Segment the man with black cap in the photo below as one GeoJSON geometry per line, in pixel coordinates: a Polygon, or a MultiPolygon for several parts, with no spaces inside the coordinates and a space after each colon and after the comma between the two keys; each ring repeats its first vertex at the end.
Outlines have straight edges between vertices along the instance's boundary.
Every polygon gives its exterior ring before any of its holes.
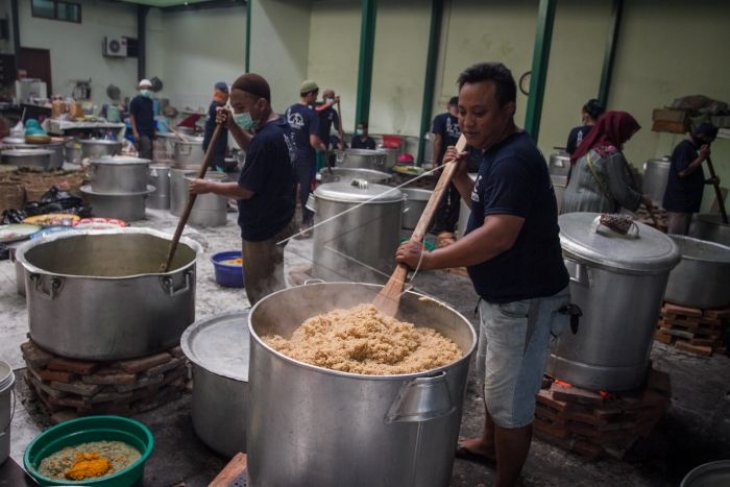
{"type": "MultiPolygon", "coordinates": [[[[229,92],[227,84],[222,81],[218,81],[214,86],[213,99],[209,107],[208,115],[206,119],[204,136],[202,146],[203,149],[206,153],[214,130],[216,125],[217,109],[225,106],[228,100],[229,92]]],[[[222,171],[224,167],[225,156],[227,151],[228,139],[228,130],[223,126],[220,135],[214,147],[213,158],[211,162],[211,169],[222,171]]]]}
{"type": "Polygon", "coordinates": [[[141,79],[138,85],[139,94],[132,99],[129,106],[130,122],[132,128],[135,145],[140,158],[152,160],[153,156],[153,150],[152,141],[154,138],[155,129],[154,124],[154,113],[152,97],[152,83],[147,79],[141,79]]]}
{"type": "Polygon", "coordinates": [[[213,193],[238,200],[239,212],[238,222],[241,228],[246,293],[251,306],[267,295],[286,287],[283,259],[286,242],[295,230],[294,222],[296,181],[291,161],[292,145],[287,122],[272,110],[269,85],[262,76],[248,72],[236,79],[231,88],[230,100],[233,113],[222,107],[217,109],[217,122],[228,128],[236,141],[246,152],[246,159],[238,182],[220,182],[197,179],[190,184],[190,191],[194,194],[213,193]]]}
{"type": "Polygon", "coordinates": [[[319,91],[318,85],[313,81],[305,79],[300,88],[300,100],[288,108],[286,112],[286,118],[291,129],[296,152],[294,163],[297,178],[298,196],[302,213],[302,227],[299,235],[306,237],[311,236],[311,230],[309,230],[313,223],[313,212],[306,208],[307,200],[316,176],[316,150],[325,151],[326,147],[319,136],[319,116],[313,108],[319,91]]]}
{"type": "Polygon", "coordinates": [[[682,141],[675,148],[672,154],[668,179],[662,205],[667,210],[668,224],[668,233],[683,235],[688,235],[692,214],[700,210],[705,184],[720,183],[717,179],[705,179],[702,163],[708,159],[711,153],[710,146],[717,136],[718,129],[709,123],[701,123],[690,133],[690,138],[682,141]]]}

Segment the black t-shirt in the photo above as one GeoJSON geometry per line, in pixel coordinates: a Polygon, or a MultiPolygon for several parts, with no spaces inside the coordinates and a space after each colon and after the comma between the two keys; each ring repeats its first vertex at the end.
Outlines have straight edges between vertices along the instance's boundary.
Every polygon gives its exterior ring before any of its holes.
{"type": "MultiPolygon", "coordinates": [[[[223,106],[212,100],[209,109],[205,124],[205,129],[202,147],[204,151],[207,151],[214,129],[215,131],[216,124],[217,108],[223,106]]],[[[214,163],[217,165],[222,165],[224,161],[228,140],[228,129],[223,126],[221,128],[221,132],[215,146],[214,151],[215,159],[214,163]]]]}
{"type": "Polygon", "coordinates": [[[368,137],[363,141],[359,135],[354,135],[351,141],[351,148],[355,149],[359,149],[376,150],[376,145],[375,140],[370,137],[368,137]]]}
{"type": "Polygon", "coordinates": [[[458,123],[458,118],[447,112],[438,115],[433,119],[432,133],[435,134],[441,135],[442,141],[441,153],[437,155],[436,163],[440,164],[447,147],[456,145],[457,142],[460,136],[460,131],[458,123]]]}
{"type": "Polygon", "coordinates": [[[140,135],[144,135],[152,138],[154,135],[154,122],[153,101],[151,98],[138,95],[131,100],[129,108],[130,115],[134,116],[137,128],[140,135]]]}
{"type": "Polygon", "coordinates": [[[671,157],[671,163],[665,192],[662,205],[668,211],[682,213],[695,213],[700,211],[705,181],[704,171],[701,165],[693,172],[684,178],[679,178],[679,172],[686,170],[689,165],[698,155],[698,149],[691,140],[684,140],[675,147],[671,157]]]}
{"type": "Polygon", "coordinates": [[[319,135],[319,118],[316,112],[309,106],[296,103],[288,108],[286,114],[287,121],[291,131],[296,151],[296,164],[309,162],[312,163],[315,161],[315,149],[311,146],[310,139],[310,135],[319,135]]]}
{"type": "Polygon", "coordinates": [[[571,130],[568,137],[566,151],[568,154],[572,155],[580,144],[585,136],[589,133],[593,126],[585,125],[582,126],[576,127],[571,130]]]}
{"type": "Polygon", "coordinates": [[[325,144],[329,144],[331,127],[334,125],[335,129],[338,130],[340,125],[338,113],[331,106],[319,112],[318,111],[319,123],[319,129],[318,134],[320,138],[325,144]]]}
{"type": "Polygon", "coordinates": [[[491,215],[508,214],[525,218],[523,226],[512,248],[488,261],[469,267],[468,271],[476,291],[485,300],[492,303],[502,303],[537,297],[551,296],[566,286],[569,278],[562,258],[557,219],[557,203],[544,158],[526,132],[520,132],[512,135],[497,145],[484,152],[472,196],[472,210],[466,230],[467,234],[484,224],[484,217],[491,215]]]}
{"type": "Polygon", "coordinates": [[[280,118],[264,125],[255,135],[247,148],[245,162],[238,183],[242,187],[254,192],[253,197],[247,200],[242,199],[238,201],[239,213],[239,223],[243,240],[260,241],[271,238],[288,224],[294,216],[296,185],[289,149],[289,127],[284,119],[280,118]]]}

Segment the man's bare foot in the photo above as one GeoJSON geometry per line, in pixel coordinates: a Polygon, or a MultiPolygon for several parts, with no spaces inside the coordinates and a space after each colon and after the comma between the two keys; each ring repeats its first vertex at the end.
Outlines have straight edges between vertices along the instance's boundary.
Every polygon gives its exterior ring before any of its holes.
{"type": "Polygon", "coordinates": [[[481,463],[487,463],[496,464],[496,453],[494,447],[487,445],[480,436],[479,438],[460,438],[458,442],[455,454],[456,457],[466,460],[481,463]]]}

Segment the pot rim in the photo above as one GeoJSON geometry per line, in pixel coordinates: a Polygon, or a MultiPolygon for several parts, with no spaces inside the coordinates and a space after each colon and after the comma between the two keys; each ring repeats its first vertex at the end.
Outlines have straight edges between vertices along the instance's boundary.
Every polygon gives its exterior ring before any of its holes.
{"type": "Polygon", "coordinates": [[[125,197],[140,196],[149,195],[157,189],[151,185],[146,186],[146,190],[142,192],[126,193],[108,193],[95,191],[91,189],[92,185],[90,183],[89,185],[85,185],[80,188],[80,192],[95,196],[125,197]]]}
{"type": "Polygon", "coordinates": [[[79,143],[87,145],[117,145],[121,146],[123,142],[113,140],[101,139],[83,139],[78,141],[79,143]]]}
{"type": "Polygon", "coordinates": [[[141,234],[148,235],[171,241],[172,235],[145,227],[127,227],[114,229],[94,230],[79,230],[72,232],[62,232],[51,234],[42,238],[28,241],[16,249],[15,257],[27,273],[76,279],[87,279],[103,281],[118,281],[153,276],[170,276],[186,270],[196,265],[197,259],[202,252],[202,246],[188,237],[181,237],[180,242],[191,248],[195,254],[195,258],[188,263],[178,268],[164,272],[147,273],[119,276],[85,276],[52,272],[38,267],[28,262],[25,256],[26,252],[39,245],[62,239],[95,235],[141,234]]]}
{"type": "Polygon", "coordinates": [[[698,243],[704,246],[712,248],[717,251],[724,252],[727,254],[724,260],[720,260],[700,257],[695,255],[689,255],[682,252],[682,247],[678,244],[682,260],[723,265],[730,264],[730,247],[720,243],[682,235],[669,234],[669,237],[676,241],[674,243],[687,242],[694,244],[698,243]]]}
{"type": "Polygon", "coordinates": [[[55,151],[49,149],[45,149],[39,148],[33,147],[35,148],[29,148],[11,149],[2,151],[2,156],[20,157],[31,156],[50,156],[54,155],[55,151]]]}
{"type": "MultiPolygon", "coordinates": [[[[379,381],[407,380],[416,378],[433,376],[456,366],[465,361],[469,361],[477,346],[477,334],[471,322],[464,316],[448,304],[430,296],[412,291],[406,291],[406,294],[416,295],[420,299],[426,299],[434,302],[452,312],[466,323],[471,334],[471,345],[468,350],[464,351],[462,357],[446,365],[420,372],[405,374],[375,375],[360,374],[338,371],[298,361],[276,350],[265,343],[255,330],[252,323],[252,319],[260,303],[273,296],[285,293],[291,290],[306,286],[313,286],[352,285],[360,287],[383,288],[384,286],[376,284],[341,281],[343,282],[328,282],[296,286],[277,291],[263,298],[250,309],[248,317],[248,328],[251,339],[281,360],[298,367],[308,369],[318,373],[349,379],[370,381],[374,380],[379,381]]],[[[253,346],[250,354],[253,356],[253,346]]]]}

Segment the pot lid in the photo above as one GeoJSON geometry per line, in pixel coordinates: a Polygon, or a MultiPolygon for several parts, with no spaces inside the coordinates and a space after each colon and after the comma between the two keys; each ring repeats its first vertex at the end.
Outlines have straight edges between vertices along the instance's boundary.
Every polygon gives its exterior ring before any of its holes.
{"type": "Polygon", "coordinates": [[[11,136],[3,138],[3,143],[8,144],[16,145],[20,144],[24,145],[25,143],[25,138],[23,137],[14,137],[11,136]]]}
{"type": "Polygon", "coordinates": [[[678,247],[667,235],[645,224],[634,222],[636,226],[625,236],[607,229],[598,223],[599,213],[570,213],[561,215],[558,220],[560,228],[560,240],[563,251],[581,259],[604,266],[624,270],[643,272],[670,270],[680,261],[680,253],[678,247]]]}
{"type": "Polygon", "coordinates": [[[86,139],[84,140],[80,140],[78,141],[82,144],[89,144],[110,145],[121,145],[121,142],[115,140],[97,139],[86,139]]]}
{"type": "Polygon", "coordinates": [[[249,374],[249,363],[250,347],[248,323],[249,310],[232,312],[214,316],[194,323],[187,328],[181,338],[181,346],[188,359],[195,364],[215,374],[235,380],[247,382],[249,374]]]}
{"type": "Polygon", "coordinates": [[[104,156],[97,159],[91,159],[90,164],[120,165],[128,165],[139,164],[150,165],[150,159],[145,159],[129,156],[104,156]]]}
{"type": "Polygon", "coordinates": [[[401,201],[403,200],[403,193],[399,190],[395,188],[378,184],[373,184],[361,179],[355,179],[351,181],[327,183],[319,186],[315,191],[315,196],[326,200],[349,202],[364,202],[383,203],[401,201]]]}

